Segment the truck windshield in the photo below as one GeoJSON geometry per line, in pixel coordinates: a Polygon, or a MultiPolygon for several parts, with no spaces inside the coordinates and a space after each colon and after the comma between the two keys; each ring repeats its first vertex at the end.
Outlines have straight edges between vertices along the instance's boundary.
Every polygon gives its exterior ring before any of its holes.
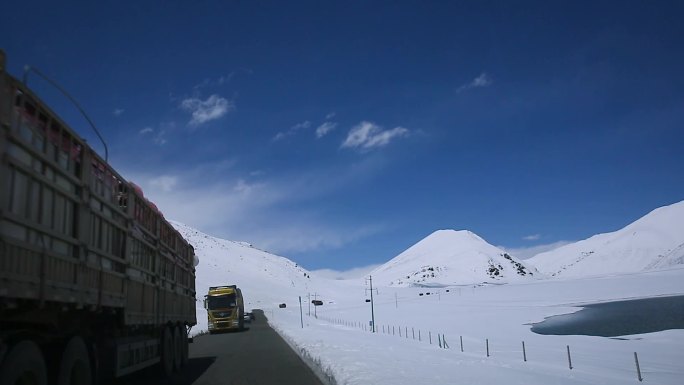
{"type": "Polygon", "coordinates": [[[236,306],[236,298],[235,294],[225,294],[227,295],[211,296],[207,297],[208,301],[207,305],[210,310],[216,309],[220,309],[231,308],[236,306]]]}

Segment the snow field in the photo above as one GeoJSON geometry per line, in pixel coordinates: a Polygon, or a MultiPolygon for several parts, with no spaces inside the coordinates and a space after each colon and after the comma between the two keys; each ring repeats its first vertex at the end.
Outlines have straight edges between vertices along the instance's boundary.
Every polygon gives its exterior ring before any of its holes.
{"type": "Polygon", "coordinates": [[[298,305],[267,311],[269,322],[292,343],[320,362],[323,371],[332,373],[338,384],[444,384],[449,383],[510,384],[620,384],[638,381],[633,353],[638,352],[644,382],[658,384],[680,384],[684,374],[684,330],[674,330],[625,337],[621,339],[586,336],[545,336],[532,333],[528,324],[541,321],[546,317],[580,310],[576,304],[671,294],[684,294],[684,268],[678,270],[570,281],[538,281],[532,283],[477,287],[442,288],[440,295],[418,296],[419,291],[435,293],[436,289],[402,288],[380,288],[378,296],[374,295],[376,323],[381,332],[374,334],[352,325],[367,324],[370,317],[370,304],[365,303],[363,285],[357,291],[343,290],[316,310],[319,319],[307,316],[307,305],[303,309],[305,328],[301,329],[298,305]],[[437,333],[445,335],[450,349],[441,349],[437,342],[437,333]],[[395,335],[382,334],[382,325],[395,326],[395,335]],[[421,331],[422,341],[412,339],[411,327],[421,331]],[[566,346],[570,346],[573,369],[569,370],[566,346]],[[522,361],[522,340],[526,344],[527,362],[522,361]],[[490,358],[486,356],[485,339],[489,339],[490,358]],[[432,331],[433,345],[427,342],[427,332],[432,331]],[[465,352],[460,351],[459,338],[462,334],[465,352]],[[409,330],[408,340],[404,334],[404,326],[409,330]],[[397,327],[402,327],[402,338],[398,335],[397,327]]]}

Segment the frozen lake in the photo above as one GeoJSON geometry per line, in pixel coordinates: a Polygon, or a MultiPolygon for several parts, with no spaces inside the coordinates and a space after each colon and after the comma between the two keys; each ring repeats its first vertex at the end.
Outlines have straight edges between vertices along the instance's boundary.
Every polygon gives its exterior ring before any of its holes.
{"type": "Polygon", "coordinates": [[[580,311],[574,313],[550,317],[540,323],[534,324],[531,330],[536,333],[546,335],[585,335],[611,337],[654,332],[673,329],[684,329],[684,296],[670,296],[594,304],[584,306],[580,311]]]}

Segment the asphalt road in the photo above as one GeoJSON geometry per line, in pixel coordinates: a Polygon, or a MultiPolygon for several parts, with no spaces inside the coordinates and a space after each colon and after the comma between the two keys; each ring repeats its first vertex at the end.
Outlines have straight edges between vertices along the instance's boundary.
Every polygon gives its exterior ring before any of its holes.
{"type": "MultiPolygon", "coordinates": [[[[243,331],[201,336],[194,339],[194,343],[190,344],[190,356],[188,367],[168,384],[176,385],[267,385],[272,384],[323,385],[310,369],[276,332],[268,324],[262,311],[255,311],[256,320],[245,324],[249,328],[243,331]]],[[[153,367],[118,379],[115,385],[152,385],[161,383],[153,367]]]]}

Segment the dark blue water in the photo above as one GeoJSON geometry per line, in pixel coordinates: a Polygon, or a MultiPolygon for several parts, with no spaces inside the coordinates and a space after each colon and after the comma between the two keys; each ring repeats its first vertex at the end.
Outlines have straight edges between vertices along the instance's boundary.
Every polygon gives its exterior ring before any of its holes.
{"type": "Polygon", "coordinates": [[[531,330],[536,333],[546,335],[583,335],[612,337],[646,333],[674,329],[684,329],[684,296],[671,296],[586,305],[583,309],[575,313],[549,317],[540,323],[534,324],[531,330]]]}

